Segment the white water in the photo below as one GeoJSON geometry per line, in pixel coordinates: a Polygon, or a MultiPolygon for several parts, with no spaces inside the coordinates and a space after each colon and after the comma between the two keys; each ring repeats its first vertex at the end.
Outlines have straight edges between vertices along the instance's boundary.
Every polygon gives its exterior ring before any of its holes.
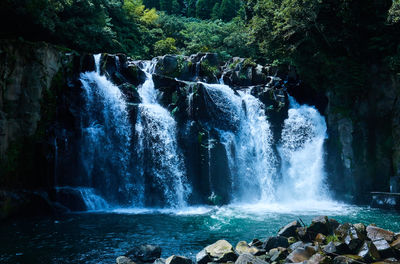
{"type": "Polygon", "coordinates": [[[154,86],[152,75],[154,68],[155,62],[144,62],[143,70],[146,74],[147,79],[138,89],[142,102],[139,106],[139,111],[136,126],[136,132],[138,136],[138,155],[140,158],[142,168],[146,167],[146,160],[150,159],[152,163],[148,169],[153,179],[162,190],[166,205],[173,207],[182,207],[186,206],[186,200],[190,192],[190,187],[187,183],[182,154],[178,150],[176,122],[169,111],[161,106],[157,101],[157,97],[158,93],[154,86]],[[147,151],[150,157],[144,155],[147,151]]]}
{"type": "Polygon", "coordinates": [[[264,110],[260,101],[249,93],[239,91],[237,95],[229,86],[218,84],[209,84],[203,83],[213,103],[221,110],[226,119],[237,125],[237,131],[233,132],[228,130],[219,130],[221,138],[221,143],[225,146],[232,178],[233,202],[249,202],[260,201],[267,202],[273,200],[274,196],[273,179],[275,175],[276,160],[273,154],[272,147],[272,133],[264,110]]]}
{"type": "Polygon", "coordinates": [[[129,121],[126,103],[123,95],[117,86],[112,83],[104,76],[100,76],[100,55],[95,55],[95,60],[96,72],[85,72],[80,75],[80,79],[84,92],[85,106],[82,115],[82,135],[81,158],[85,168],[86,178],[82,185],[92,187],[99,186],[101,190],[100,193],[106,197],[110,197],[119,192],[123,192],[127,197],[135,193],[135,189],[127,189],[130,185],[130,175],[127,167],[130,159],[130,152],[131,126],[129,121]]]}
{"type": "Polygon", "coordinates": [[[326,125],[324,117],[320,115],[316,109],[307,105],[300,105],[292,98],[290,98],[290,107],[287,118],[284,123],[279,151],[282,159],[282,182],[280,189],[281,199],[286,200],[304,200],[312,201],[329,200],[325,184],[324,157],[324,151],[323,146],[324,142],[327,137],[326,130],[326,125]]]}

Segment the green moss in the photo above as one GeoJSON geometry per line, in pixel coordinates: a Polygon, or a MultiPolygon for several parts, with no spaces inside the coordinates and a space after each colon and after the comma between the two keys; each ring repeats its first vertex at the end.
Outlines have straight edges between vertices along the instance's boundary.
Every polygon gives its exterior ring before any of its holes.
{"type": "Polygon", "coordinates": [[[257,65],[254,61],[249,58],[246,58],[243,63],[243,68],[245,69],[251,67],[256,67],[257,65]]]}
{"type": "Polygon", "coordinates": [[[211,66],[207,60],[201,62],[201,70],[204,76],[211,78],[215,77],[215,76],[219,71],[219,69],[215,66],[211,66]]]}
{"type": "Polygon", "coordinates": [[[326,237],[326,243],[335,242],[340,242],[339,238],[335,235],[330,235],[326,237]]]}

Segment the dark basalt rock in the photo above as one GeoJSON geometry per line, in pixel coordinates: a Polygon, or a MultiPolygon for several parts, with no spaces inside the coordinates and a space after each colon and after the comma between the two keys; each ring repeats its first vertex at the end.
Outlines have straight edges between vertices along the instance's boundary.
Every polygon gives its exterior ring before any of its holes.
{"type": "Polygon", "coordinates": [[[236,261],[235,260],[235,264],[268,264],[268,262],[261,260],[261,259],[254,256],[250,254],[246,253],[241,255],[240,255],[236,261]]]}
{"type": "Polygon", "coordinates": [[[289,246],[288,239],[284,237],[280,236],[274,236],[276,237],[271,237],[266,240],[263,244],[263,248],[267,251],[268,251],[271,249],[279,247],[288,248],[289,246]]]}
{"type": "Polygon", "coordinates": [[[297,222],[299,221],[294,221],[284,226],[286,227],[281,228],[279,232],[278,233],[279,236],[287,237],[292,237],[296,236],[296,229],[302,226],[297,222]]]}
{"type": "Polygon", "coordinates": [[[158,245],[154,245],[146,244],[144,245],[136,246],[131,250],[126,253],[125,256],[130,258],[131,259],[136,262],[140,262],[145,263],[153,262],[161,256],[161,249],[158,245]]]}
{"type": "Polygon", "coordinates": [[[307,233],[313,238],[319,233],[321,233],[325,235],[330,235],[332,232],[333,231],[331,227],[329,222],[328,217],[324,216],[320,216],[313,219],[311,224],[307,229],[307,233]]]}
{"type": "Polygon", "coordinates": [[[347,245],[345,243],[341,242],[331,242],[323,248],[323,252],[329,255],[335,256],[336,255],[347,254],[349,253],[349,249],[347,245]]]}
{"type": "Polygon", "coordinates": [[[394,253],[393,250],[387,241],[383,239],[379,240],[372,241],[378,251],[380,256],[383,258],[389,258],[394,257],[394,253]]]}
{"type": "Polygon", "coordinates": [[[380,257],[379,253],[377,249],[374,244],[370,241],[365,241],[358,254],[358,256],[362,257],[364,261],[369,262],[367,263],[373,262],[379,259],[380,257]]]}
{"type": "Polygon", "coordinates": [[[383,239],[390,243],[394,240],[394,233],[390,231],[386,230],[383,229],[375,226],[369,225],[366,229],[367,233],[367,237],[372,241],[379,240],[383,239]]]}
{"type": "Polygon", "coordinates": [[[296,263],[305,261],[309,259],[315,252],[316,251],[305,250],[307,249],[299,247],[290,253],[286,259],[286,263],[296,263]]]}
{"type": "Polygon", "coordinates": [[[173,256],[171,256],[165,260],[165,264],[192,264],[192,260],[182,256],[171,255],[173,256]]]}
{"type": "Polygon", "coordinates": [[[339,239],[344,241],[349,248],[350,252],[354,254],[357,253],[359,248],[360,248],[363,243],[363,239],[361,235],[354,226],[348,223],[344,223],[344,224],[338,226],[336,230],[334,232],[337,237],[339,237],[339,239]]]}

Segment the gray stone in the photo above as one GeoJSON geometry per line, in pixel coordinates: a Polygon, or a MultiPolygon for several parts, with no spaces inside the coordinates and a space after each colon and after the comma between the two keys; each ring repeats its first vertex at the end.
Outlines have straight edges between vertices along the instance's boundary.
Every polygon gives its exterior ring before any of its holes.
{"type": "Polygon", "coordinates": [[[379,253],[375,246],[372,242],[368,241],[365,241],[358,254],[358,256],[362,257],[364,261],[371,262],[373,262],[379,259],[380,257],[379,253]]]}
{"type": "Polygon", "coordinates": [[[288,263],[296,263],[305,261],[309,259],[312,255],[308,250],[299,247],[289,254],[285,261],[288,263]]]}
{"type": "Polygon", "coordinates": [[[158,245],[154,245],[146,244],[145,245],[141,245],[134,248],[126,253],[125,256],[128,257],[134,261],[141,262],[147,262],[145,263],[153,262],[161,256],[161,249],[158,245]]]}
{"type": "Polygon", "coordinates": [[[246,253],[241,255],[240,255],[235,262],[235,264],[268,264],[268,262],[262,260],[250,254],[246,253]]]}
{"type": "Polygon", "coordinates": [[[383,258],[389,258],[394,256],[394,253],[391,247],[387,241],[383,239],[379,240],[372,241],[378,251],[380,256],[383,258]]]}
{"type": "Polygon", "coordinates": [[[236,253],[235,253],[231,244],[225,240],[220,240],[210,245],[205,248],[196,255],[196,262],[200,264],[204,264],[210,262],[215,262],[222,263],[230,261],[235,261],[238,257],[236,253]]]}
{"type": "Polygon", "coordinates": [[[192,264],[192,260],[189,259],[185,257],[181,256],[172,255],[165,260],[165,264],[192,264]]]}
{"type": "Polygon", "coordinates": [[[239,241],[235,248],[236,252],[240,254],[249,253],[256,256],[265,254],[266,252],[266,251],[262,249],[258,249],[258,248],[253,246],[251,247],[248,245],[246,241],[239,241]]]}
{"type": "Polygon", "coordinates": [[[390,231],[374,226],[370,225],[366,228],[367,233],[367,237],[372,241],[384,239],[388,242],[391,243],[394,239],[394,233],[390,231]]]}
{"type": "Polygon", "coordinates": [[[263,245],[263,248],[267,251],[268,251],[273,248],[281,247],[285,248],[289,247],[288,239],[284,237],[278,236],[274,237],[271,237],[266,240],[263,245]]]}
{"type": "Polygon", "coordinates": [[[119,264],[135,264],[135,262],[134,262],[129,258],[125,256],[119,256],[118,258],[117,256],[116,263],[119,264]]]}
{"type": "Polygon", "coordinates": [[[297,222],[299,221],[294,221],[281,228],[280,231],[278,233],[279,236],[282,236],[287,238],[289,237],[296,236],[296,229],[302,226],[297,222]]]}

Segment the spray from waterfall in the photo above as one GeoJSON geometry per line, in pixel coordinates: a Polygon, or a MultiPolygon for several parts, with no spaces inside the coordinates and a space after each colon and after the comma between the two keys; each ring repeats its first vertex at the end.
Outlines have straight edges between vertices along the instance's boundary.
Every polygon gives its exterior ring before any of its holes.
{"type": "Polygon", "coordinates": [[[323,144],[327,137],[326,130],[327,130],[325,120],[314,107],[306,105],[300,105],[290,96],[290,108],[288,113],[288,117],[284,122],[279,151],[282,161],[282,182],[280,188],[281,199],[286,200],[306,200],[311,201],[324,200],[328,199],[327,189],[325,185],[324,154],[323,144]]]}

